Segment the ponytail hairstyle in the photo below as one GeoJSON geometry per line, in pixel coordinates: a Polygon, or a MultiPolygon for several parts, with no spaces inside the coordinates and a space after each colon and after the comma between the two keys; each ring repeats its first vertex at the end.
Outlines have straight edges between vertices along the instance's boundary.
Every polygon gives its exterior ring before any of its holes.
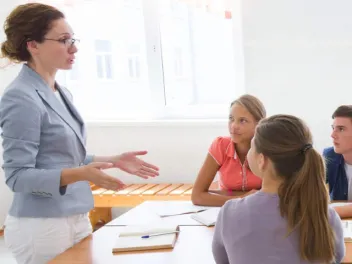
{"type": "Polygon", "coordinates": [[[334,243],[334,234],[332,228],[329,223],[328,214],[329,195],[325,183],[325,166],[324,161],[320,154],[312,147],[312,136],[309,129],[302,120],[296,117],[288,115],[274,115],[261,121],[257,127],[254,142],[257,153],[261,153],[265,156],[270,159],[277,174],[284,181],[279,188],[278,194],[280,199],[279,206],[281,215],[286,219],[288,224],[287,235],[290,235],[293,231],[297,230],[299,237],[299,246],[301,259],[307,261],[313,262],[330,263],[334,261],[335,244],[334,243]]]}
{"type": "Polygon", "coordinates": [[[6,58],[15,63],[29,62],[32,58],[27,48],[27,42],[32,40],[41,43],[45,40],[45,36],[52,27],[55,21],[65,17],[63,13],[54,7],[39,3],[27,3],[16,7],[7,17],[3,26],[6,38],[4,42],[0,44],[0,58],[6,58]]]}

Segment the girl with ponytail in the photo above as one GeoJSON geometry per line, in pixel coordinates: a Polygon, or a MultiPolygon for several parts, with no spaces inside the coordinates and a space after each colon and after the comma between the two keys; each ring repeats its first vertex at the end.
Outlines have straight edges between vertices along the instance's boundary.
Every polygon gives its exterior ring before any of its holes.
{"type": "Polygon", "coordinates": [[[241,199],[234,199],[226,202],[220,212],[216,225],[213,243],[213,253],[216,263],[256,263],[269,264],[283,263],[287,264],[310,263],[339,263],[344,256],[345,250],[342,223],[335,210],[329,207],[329,200],[328,191],[325,184],[325,165],[322,157],[312,146],[312,136],[307,126],[299,118],[288,115],[276,115],[262,120],[258,125],[248,153],[248,163],[253,173],[262,179],[262,188],[259,192],[241,199]]]}

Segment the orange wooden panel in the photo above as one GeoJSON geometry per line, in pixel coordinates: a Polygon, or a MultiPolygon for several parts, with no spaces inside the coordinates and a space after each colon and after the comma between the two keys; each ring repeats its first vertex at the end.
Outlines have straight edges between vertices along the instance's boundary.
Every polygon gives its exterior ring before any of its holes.
{"type": "Polygon", "coordinates": [[[93,195],[99,195],[108,190],[104,188],[100,188],[92,191],[93,195]]]}
{"type": "MultiPolygon", "coordinates": [[[[111,190],[107,190],[107,191],[102,194],[104,195],[114,195],[116,191],[111,190]]],[[[126,185],[125,189],[129,187],[130,186],[132,185],[130,184],[128,185],[126,185]]]]}
{"type": "Polygon", "coordinates": [[[120,191],[116,192],[115,191],[115,195],[126,195],[132,192],[133,191],[138,189],[146,185],[144,184],[132,184],[132,185],[120,191]]]}
{"type": "Polygon", "coordinates": [[[170,195],[181,195],[186,191],[192,188],[193,186],[193,184],[185,184],[181,186],[171,192],[170,191],[170,195]]]}
{"type": "Polygon", "coordinates": [[[131,192],[130,191],[130,195],[137,195],[141,194],[145,191],[157,185],[155,184],[146,184],[146,185],[131,192]]]}
{"type": "Polygon", "coordinates": [[[95,190],[100,188],[101,187],[94,185],[96,184],[93,184],[90,186],[91,190],[95,190]]]}
{"type": "MultiPolygon", "coordinates": [[[[183,194],[186,195],[191,195],[192,193],[193,188],[190,188],[190,189],[184,192],[183,194]]],[[[192,187],[193,187],[193,186],[192,185],[192,187]]]]}
{"type": "Polygon", "coordinates": [[[142,195],[153,195],[158,192],[166,188],[172,184],[157,184],[156,186],[152,188],[147,190],[148,191],[143,192],[142,195]]]}
{"type": "Polygon", "coordinates": [[[116,192],[112,190],[107,190],[107,191],[102,194],[105,195],[112,195],[116,192]]]}
{"type": "Polygon", "coordinates": [[[155,195],[168,195],[170,192],[183,185],[184,184],[171,184],[170,186],[156,193],[155,195]]]}

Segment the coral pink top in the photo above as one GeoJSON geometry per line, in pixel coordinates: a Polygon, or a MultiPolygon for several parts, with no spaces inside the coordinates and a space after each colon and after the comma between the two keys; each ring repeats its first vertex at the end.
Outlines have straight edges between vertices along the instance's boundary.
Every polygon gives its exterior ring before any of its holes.
{"type": "Polygon", "coordinates": [[[213,157],[220,167],[218,172],[219,176],[219,185],[222,190],[235,191],[249,191],[253,189],[260,189],[262,181],[259,177],[255,176],[251,171],[248,166],[247,160],[244,161],[246,162],[242,165],[240,160],[236,153],[235,149],[235,145],[232,141],[230,137],[219,137],[214,140],[209,149],[209,154],[213,157]]]}

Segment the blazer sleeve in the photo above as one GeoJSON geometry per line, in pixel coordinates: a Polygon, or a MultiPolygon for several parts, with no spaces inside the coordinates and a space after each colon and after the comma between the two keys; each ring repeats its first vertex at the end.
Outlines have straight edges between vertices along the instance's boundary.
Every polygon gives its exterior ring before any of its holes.
{"type": "Polygon", "coordinates": [[[91,155],[89,154],[87,155],[86,156],[84,161],[84,165],[87,165],[93,162],[94,156],[95,155],[91,155]]]}
{"type": "Polygon", "coordinates": [[[66,191],[66,187],[60,187],[61,175],[61,169],[40,169],[36,168],[36,158],[40,145],[45,143],[40,143],[42,120],[42,112],[40,108],[30,96],[12,89],[7,91],[2,98],[0,104],[0,125],[2,129],[3,163],[3,167],[6,179],[6,183],[13,192],[31,193],[37,195],[47,197],[64,195],[66,191]]]}

